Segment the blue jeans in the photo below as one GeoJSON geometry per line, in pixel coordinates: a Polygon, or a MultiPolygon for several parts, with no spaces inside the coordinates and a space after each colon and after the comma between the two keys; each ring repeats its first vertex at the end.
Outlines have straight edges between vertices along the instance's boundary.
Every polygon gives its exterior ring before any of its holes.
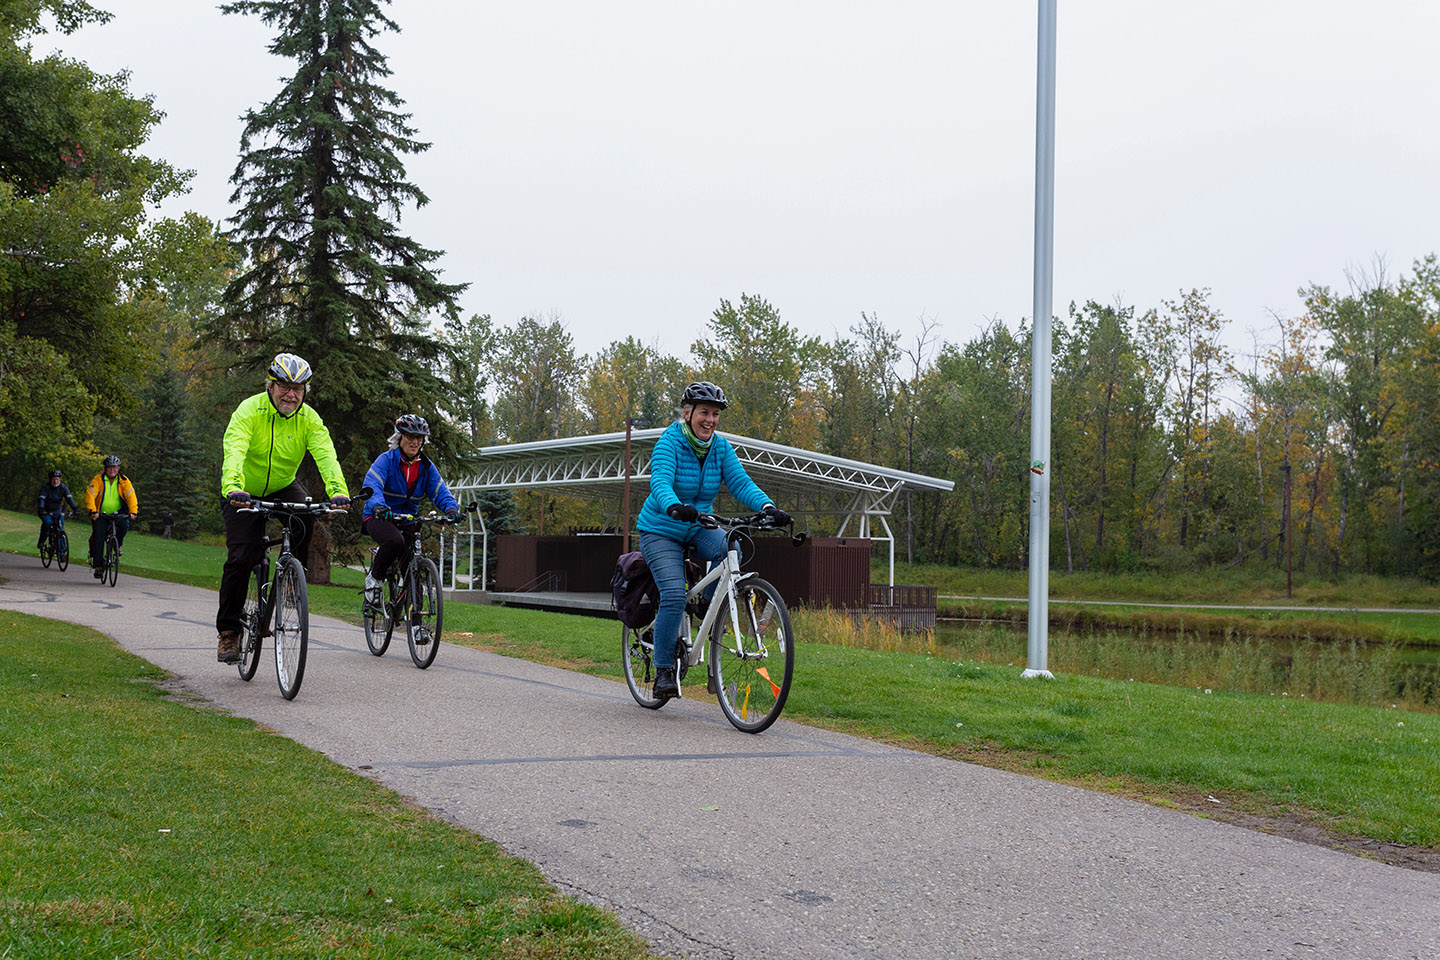
{"type": "Polygon", "coordinates": [[[49,536],[52,522],[58,529],[63,530],[65,525],[65,517],[63,513],[48,514],[48,513],[41,516],[41,523],[40,540],[42,541],[49,536]]]}
{"type": "MultiPolygon", "coordinates": [[[[684,543],[663,535],[640,531],[639,546],[659,589],[660,597],[653,635],[654,647],[653,662],[658,669],[675,667],[675,640],[679,637],[687,590],[684,574],[684,543]],[[670,642],[661,642],[662,638],[670,638],[670,642]]],[[[697,560],[712,563],[724,557],[726,552],[724,531],[695,526],[687,539],[697,560]]],[[[706,596],[713,594],[714,584],[707,589],[706,596]]]]}

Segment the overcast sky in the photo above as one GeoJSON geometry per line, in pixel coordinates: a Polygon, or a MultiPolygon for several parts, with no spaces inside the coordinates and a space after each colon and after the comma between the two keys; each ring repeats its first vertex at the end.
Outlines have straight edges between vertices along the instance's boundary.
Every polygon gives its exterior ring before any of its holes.
{"type": "MultiPolygon", "coordinates": [[[[630,333],[682,358],[720,300],[758,293],[804,333],[830,338],[870,311],[913,338],[922,316],[936,320],[946,341],[967,342],[994,316],[1012,325],[1031,313],[1036,3],[1022,0],[684,2],[395,0],[388,9],[403,31],[377,40],[429,152],[407,159],[409,176],[433,201],[403,221],[418,242],[442,250],[445,279],[471,283],[461,305],[506,325],[524,314],[562,317],[585,353],[630,333]]],[[[1247,0],[1170,3],[1151,0],[1059,2],[1054,310],[1088,299],[1152,307],[1190,287],[1210,287],[1237,349],[1249,349],[1251,328],[1268,335],[1268,312],[1301,313],[1297,287],[1312,282],[1345,288],[1347,269],[1369,269],[1378,255],[1398,274],[1440,247],[1440,145],[1435,64],[1440,5],[1432,0],[1247,0]]],[[[130,69],[132,93],[153,95],[167,116],[147,151],[196,172],[192,192],[166,212],[190,208],[217,220],[227,216],[243,112],[272,98],[294,67],[265,53],[270,34],[255,18],[228,16],[195,0],[96,0],[115,20],[68,36],[37,37],[37,53],[58,48],[102,71],[130,69]]]]}

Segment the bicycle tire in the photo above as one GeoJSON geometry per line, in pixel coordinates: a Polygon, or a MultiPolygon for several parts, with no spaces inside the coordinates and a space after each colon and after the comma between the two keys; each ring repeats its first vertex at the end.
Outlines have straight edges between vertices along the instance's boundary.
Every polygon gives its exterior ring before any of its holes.
{"type": "Polygon", "coordinates": [[[412,660],[418,668],[425,669],[432,664],[438,651],[443,619],[443,592],[440,586],[439,573],[433,561],[420,556],[415,562],[409,592],[410,613],[406,621],[407,643],[412,660]]]}
{"type": "Polygon", "coordinates": [[[109,586],[113,588],[116,584],[118,578],[119,550],[117,540],[112,536],[106,538],[105,547],[105,573],[109,586]]]}
{"type": "Polygon", "coordinates": [[[652,650],[647,645],[646,635],[653,635],[653,622],[642,629],[633,629],[622,623],[621,628],[621,654],[624,676],[631,695],[640,706],[654,710],[664,706],[667,700],[654,698],[651,693],[654,679],[652,650]],[[638,666],[640,675],[635,674],[638,666]]]}
{"type": "Polygon", "coordinates": [[[69,565],[69,547],[68,536],[62,529],[57,535],[55,539],[55,547],[54,554],[59,572],[63,572],[67,570],[69,565]]]}
{"type": "Polygon", "coordinates": [[[250,681],[256,673],[263,645],[264,624],[267,618],[261,600],[263,593],[266,571],[264,565],[256,565],[252,570],[249,589],[244,606],[242,635],[239,642],[241,658],[235,663],[240,677],[243,681],[250,681]]]}
{"type": "Polygon", "coordinates": [[[367,646],[372,655],[379,657],[387,651],[394,629],[394,615],[396,611],[399,588],[393,574],[382,583],[381,607],[379,611],[369,611],[369,605],[362,599],[362,620],[367,646]],[[383,618],[375,616],[376,612],[384,614],[383,618]]]}
{"type": "Polygon", "coordinates": [[[42,567],[48,569],[52,559],[52,553],[53,537],[48,534],[40,540],[39,549],[39,558],[42,564],[42,567]]]}
{"type": "Polygon", "coordinates": [[[768,728],[779,716],[787,699],[793,673],[794,641],[789,613],[778,590],[768,582],[758,578],[749,578],[735,588],[736,610],[741,621],[738,631],[733,621],[727,597],[716,594],[713,602],[722,604],[710,637],[711,668],[714,672],[718,699],[727,719],[740,731],[758,733],[768,728]],[[773,675],[776,667],[783,673],[777,682],[773,675]]]}
{"type": "Polygon", "coordinates": [[[284,699],[292,700],[299,691],[305,670],[308,641],[308,597],[304,571],[298,559],[292,556],[282,556],[278,564],[271,602],[274,620],[273,637],[277,681],[284,699]]]}

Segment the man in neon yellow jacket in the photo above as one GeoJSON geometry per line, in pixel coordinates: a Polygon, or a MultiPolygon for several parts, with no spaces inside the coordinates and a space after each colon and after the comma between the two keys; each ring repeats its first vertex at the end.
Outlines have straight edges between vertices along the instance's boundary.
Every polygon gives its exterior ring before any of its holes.
{"type": "MultiPolygon", "coordinates": [[[[243,401],[233,413],[223,438],[222,493],[227,501],[224,511],[227,551],[219,592],[217,661],[229,663],[239,659],[239,636],[243,626],[243,610],[250,572],[263,556],[265,538],[264,519],[257,515],[238,512],[252,497],[281,502],[302,502],[310,496],[295,476],[307,451],[314,458],[332,505],[343,506],[349,503],[346,486],[330,434],[317,412],[303,401],[313,373],[309,363],[290,353],[276,355],[268,370],[266,390],[243,401]]],[[[314,518],[305,515],[300,540],[292,545],[296,557],[306,565],[314,518]]]]}

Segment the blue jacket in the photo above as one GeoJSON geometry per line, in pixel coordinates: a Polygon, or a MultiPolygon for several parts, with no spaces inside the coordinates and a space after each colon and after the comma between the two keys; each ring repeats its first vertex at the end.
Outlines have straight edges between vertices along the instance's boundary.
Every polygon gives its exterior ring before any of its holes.
{"type": "Polygon", "coordinates": [[[713,434],[709,450],[702,464],[683,434],[681,425],[677,420],[658,439],[651,457],[650,492],[641,509],[637,522],[638,530],[662,535],[683,543],[696,529],[695,525],[677,522],[665,514],[669,507],[681,502],[692,504],[701,513],[711,513],[722,483],[736,500],[757,512],[771,501],[747,474],[729,442],[717,433],[713,434]]]}
{"type": "Polygon", "coordinates": [[[403,458],[400,449],[390,449],[377,457],[366,474],[363,486],[371,488],[372,493],[366,501],[363,516],[368,519],[382,503],[396,513],[415,514],[423,500],[428,499],[442,512],[459,505],[444,482],[432,461],[422,453],[419,458],[420,471],[413,489],[407,487],[402,468],[403,458]]]}

